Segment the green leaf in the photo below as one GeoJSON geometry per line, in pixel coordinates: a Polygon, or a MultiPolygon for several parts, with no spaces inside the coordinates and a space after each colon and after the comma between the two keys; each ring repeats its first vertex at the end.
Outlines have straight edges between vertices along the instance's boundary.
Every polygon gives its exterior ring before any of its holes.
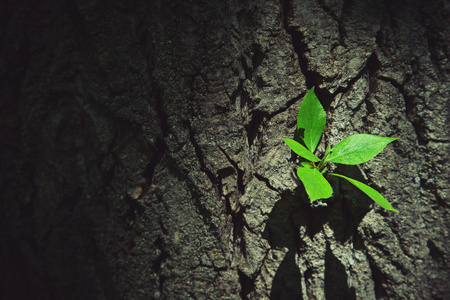
{"type": "Polygon", "coordinates": [[[305,129],[303,140],[307,148],[312,152],[314,152],[320,140],[323,131],[325,127],[326,119],[326,114],[320,102],[316,96],[314,92],[314,86],[306,95],[304,99],[298,114],[297,121],[297,129],[305,129]]]}
{"type": "Polygon", "coordinates": [[[306,191],[310,198],[311,203],[312,202],[318,199],[325,199],[331,197],[332,193],[332,187],[319,171],[315,168],[299,168],[296,173],[303,183],[306,191]]]}
{"type": "Polygon", "coordinates": [[[299,164],[303,167],[308,168],[313,168],[313,166],[308,162],[302,162],[299,164]]]}
{"type": "Polygon", "coordinates": [[[367,134],[357,134],[343,140],[331,149],[331,153],[326,160],[326,162],[331,162],[352,165],[363,163],[371,159],[384,149],[389,143],[397,139],[395,138],[384,137],[367,134]]]}
{"type": "Polygon", "coordinates": [[[384,208],[391,211],[398,212],[398,210],[394,209],[391,205],[379,192],[365,184],[361,182],[354,179],[352,179],[342,175],[333,173],[329,173],[327,174],[343,178],[347,180],[358,188],[371,198],[373,200],[384,208]]]}
{"type": "Polygon", "coordinates": [[[293,151],[298,155],[310,161],[317,162],[321,160],[318,158],[312,153],[302,145],[294,140],[285,138],[282,138],[282,139],[291,149],[293,151]]]}

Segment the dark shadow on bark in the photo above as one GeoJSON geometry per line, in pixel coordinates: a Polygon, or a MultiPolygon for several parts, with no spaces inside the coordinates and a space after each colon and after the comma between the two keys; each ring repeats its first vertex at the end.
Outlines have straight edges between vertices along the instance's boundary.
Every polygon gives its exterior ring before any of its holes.
{"type": "Polygon", "coordinates": [[[272,248],[279,249],[285,247],[289,249],[283,260],[279,266],[273,280],[270,296],[270,299],[302,299],[301,284],[302,277],[298,268],[295,262],[295,254],[305,246],[301,240],[299,230],[300,226],[306,226],[309,220],[299,212],[307,210],[307,204],[305,196],[304,189],[293,195],[288,193],[283,193],[281,199],[276,203],[269,216],[268,222],[263,233],[263,237],[267,239],[272,248]]]}
{"type": "MultiPolygon", "coordinates": [[[[355,233],[361,221],[375,203],[369,197],[353,185],[344,179],[338,178],[334,176],[329,176],[332,185],[334,190],[335,199],[331,200],[334,207],[329,223],[330,228],[334,231],[335,238],[343,244],[349,240],[354,238],[355,233]]],[[[367,184],[359,168],[355,166],[339,165],[335,171],[335,173],[344,175],[367,184]]]]}
{"type": "Polygon", "coordinates": [[[272,248],[280,249],[286,247],[290,249],[294,249],[299,253],[304,247],[300,233],[300,228],[304,228],[304,235],[308,234],[311,238],[322,229],[324,224],[329,220],[329,207],[325,206],[312,207],[304,189],[299,180],[299,187],[294,194],[287,192],[282,193],[280,200],[276,202],[269,216],[267,224],[263,233],[263,237],[267,239],[272,248]]]}
{"type": "Polygon", "coordinates": [[[286,255],[278,268],[273,281],[271,290],[270,299],[302,299],[302,290],[301,286],[302,278],[300,271],[295,262],[295,254],[299,254],[303,252],[306,246],[303,241],[300,232],[300,227],[306,230],[304,234],[315,235],[323,226],[327,219],[328,212],[328,207],[311,207],[303,186],[299,186],[295,194],[287,193],[283,193],[281,198],[275,205],[269,216],[268,222],[262,236],[267,239],[272,248],[278,249],[287,247],[288,251],[286,255]]]}
{"type": "Polygon", "coordinates": [[[292,299],[294,300],[299,299],[299,300],[303,299],[301,284],[301,275],[299,269],[295,263],[295,253],[291,248],[285,256],[278,269],[273,280],[272,287],[270,295],[270,299],[278,300],[279,299],[292,299]]]}
{"type": "MultiPolygon", "coordinates": [[[[330,182],[335,190],[334,197],[326,200],[326,206],[321,206],[317,204],[311,204],[302,184],[296,177],[299,187],[294,194],[287,192],[283,193],[280,200],[276,202],[269,216],[267,224],[263,233],[263,237],[268,240],[271,247],[277,249],[288,248],[288,252],[278,268],[273,281],[271,292],[271,299],[301,299],[302,295],[301,286],[302,276],[295,262],[295,254],[301,255],[305,250],[306,246],[302,238],[306,235],[312,238],[323,229],[324,224],[328,223],[337,241],[344,243],[353,238],[362,219],[369,210],[373,202],[355,187],[349,183],[338,182],[335,177],[329,176],[330,182]]],[[[327,294],[327,299],[355,299],[355,291],[350,289],[346,283],[347,279],[345,268],[333,254],[327,245],[326,262],[326,278],[328,275],[330,282],[326,284],[327,294]],[[334,290],[339,288],[340,292],[334,297],[334,290]]],[[[346,166],[338,169],[338,173],[345,174],[351,177],[364,182],[361,172],[356,166],[346,166]]]]}
{"type": "Polygon", "coordinates": [[[255,288],[255,284],[254,279],[251,278],[246,275],[241,271],[239,269],[238,273],[239,277],[239,281],[241,288],[241,294],[240,292],[241,299],[248,299],[248,295],[252,292],[253,292],[255,288]]]}
{"type": "Polygon", "coordinates": [[[325,299],[340,299],[351,300],[356,299],[355,289],[349,287],[347,281],[348,277],[346,272],[345,267],[339,260],[332,252],[328,243],[327,244],[325,259],[325,299]]]}

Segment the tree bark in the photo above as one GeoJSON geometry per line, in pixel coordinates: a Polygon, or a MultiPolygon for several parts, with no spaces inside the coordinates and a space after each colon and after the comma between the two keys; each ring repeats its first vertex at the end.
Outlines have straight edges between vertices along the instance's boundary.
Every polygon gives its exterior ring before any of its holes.
{"type": "Polygon", "coordinates": [[[449,133],[450,7],[446,1],[263,0],[259,1],[97,1],[71,0],[51,2],[21,1],[1,4],[1,145],[2,149],[1,254],[1,299],[309,299],[443,299],[449,296],[449,133]],[[333,145],[352,134],[365,133],[399,138],[372,160],[356,167],[338,167],[341,173],[360,180],[380,191],[400,213],[386,211],[348,184],[333,180],[334,197],[311,204],[295,172],[298,164],[281,137],[294,138],[297,112],[307,91],[313,86],[327,113],[327,125],[318,150],[323,153],[327,140],[333,145]]]}

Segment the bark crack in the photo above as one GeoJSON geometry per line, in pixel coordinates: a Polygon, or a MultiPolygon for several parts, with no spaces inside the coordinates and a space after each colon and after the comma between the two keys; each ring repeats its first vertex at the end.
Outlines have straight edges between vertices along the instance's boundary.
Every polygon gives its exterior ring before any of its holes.
{"type": "Polygon", "coordinates": [[[249,177],[245,176],[245,171],[240,168],[239,168],[238,164],[234,161],[222,147],[218,146],[220,151],[222,152],[229,162],[234,168],[237,172],[237,184],[240,195],[244,195],[245,191],[245,186],[248,182],[249,177]]]}
{"type": "Polygon", "coordinates": [[[259,180],[265,183],[268,188],[274,191],[279,192],[275,187],[271,185],[268,179],[256,173],[254,173],[253,176],[259,180]]]}
{"type": "MultiPolygon", "coordinates": [[[[379,79],[389,83],[393,86],[398,89],[399,93],[403,96],[405,103],[406,117],[409,122],[413,126],[417,139],[419,145],[425,145],[432,139],[426,138],[425,133],[426,132],[425,121],[422,117],[417,115],[415,112],[417,104],[416,103],[416,97],[411,96],[407,93],[405,89],[404,84],[400,83],[394,79],[384,76],[380,76],[379,79]]],[[[405,81],[406,83],[411,79],[412,75],[405,81]]]]}
{"type": "Polygon", "coordinates": [[[194,148],[195,153],[198,161],[199,162],[201,171],[205,173],[211,182],[214,186],[217,186],[218,182],[218,180],[211,170],[208,169],[204,160],[204,156],[202,151],[195,138],[195,134],[192,126],[190,122],[188,121],[186,122],[185,122],[187,126],[189,134],[189,139],[194,148]]]}
{"type": "Polygon", "coordinates": [[[152,268],[155,274],[157,275],[158,279],[158,289],[161,294],[163,291],[163,287],[164,283],[167,278],[163,275],[162,276],[163,265],[165,261],[169,258],[169,254],[168,252],[164,250],[163,242],[163,238],[162,237],[158,237],[155,242],[154,244],[155,248],[159,250],[160,254],[158,256],[154,261],[152,265],[152,268]]]}
{"type": "Polygon", "coordinates": [[[388,295],[383,285],[384,281],[384,277],[383,274],[380,269],[376,265],[371,257],[372,256],[368,256],[369,267],[370,267],[372,274],[372,278],[374,285],[375,295],[377,299],[387,299],[388,295]]]}
{"type": "Polygon", "coordinates": [[[298,60],[301,71],[305,76],[306,84],[308,89],[315,85],[319,85],[324,80],[322,76],[316,72],[312,71],[308,69],[308,61],[305,55],[308,49],[307,44],[303,40],[303,34],[299,31],[295,30],[295,28],[291,27],[289,23],[289,18],[292,13],[292,0],[282,0],[282,7],[283,23],[285,31],[291,36],[293,46],[294,50],[297,55],[298,60]]]}

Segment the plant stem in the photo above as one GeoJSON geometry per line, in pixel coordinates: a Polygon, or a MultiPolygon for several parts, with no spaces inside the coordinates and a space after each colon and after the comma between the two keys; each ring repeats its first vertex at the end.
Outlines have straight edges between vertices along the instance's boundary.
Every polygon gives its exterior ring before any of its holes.
{"type": "Polygon", "coordinates": [[[330,144],[329,141],[326,149],[326,151],[323,157],[319,163],[317,168],[322,172],[322,170],[326,163],[326,159],[330,153],[330,144]]]}

